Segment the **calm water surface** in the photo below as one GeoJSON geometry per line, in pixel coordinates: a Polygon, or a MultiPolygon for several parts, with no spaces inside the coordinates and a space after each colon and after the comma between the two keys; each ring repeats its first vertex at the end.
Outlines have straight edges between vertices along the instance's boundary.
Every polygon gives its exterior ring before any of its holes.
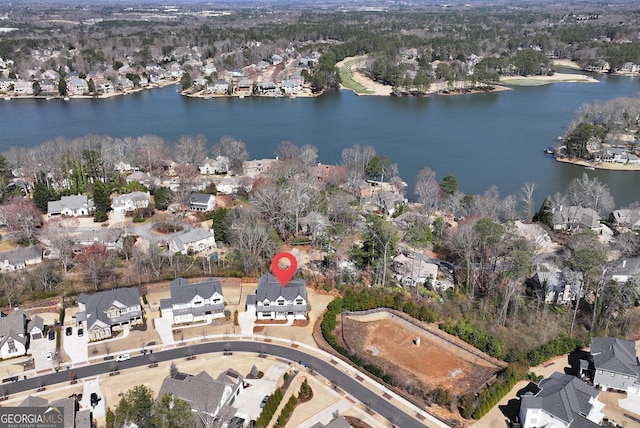
{"type": "Polygon", "coordinates": [[[0,151],[13,146],[31,147],[59,136],[73,138],[87,134],[101,134],[119,137],[156,134],[171,142],[186,134],[204,134],[211,145],[227,134],[245,142],[252,158],[273,157],[279,141],[288,140],[297,145],[310,144],[318,147],[321,160],[326,163],[340,162],[341,149],[356,144],[369,144],[398,164],[401,175],[411,186],[419,170],[426,166],[436,171],[439,179],[449,173],[457,176],[462,191],[468,194],[482,193],[495,184],[502,196],[517,193],[526,181],[539,183],[535,196],[538,205],[546,195],[564,191],[569,180],[586,172],[608,184],[619,208],[640,199],[640,172],[587,171],[581,167],[560,164],[543,154],[543,148],[552,145],[582,104],[598,100],[602,102],[621,96],[639,96],[640,78],[599,76],[600,84],[561,83],[537,87],[521,87],[498,93],[426,98],[358,97],[348,91],[326,94],[319,98],[275,99],[192,99],[181,97],[173,86],[126,96],[99,100],[22,100],[0,101],[0,151]]]}

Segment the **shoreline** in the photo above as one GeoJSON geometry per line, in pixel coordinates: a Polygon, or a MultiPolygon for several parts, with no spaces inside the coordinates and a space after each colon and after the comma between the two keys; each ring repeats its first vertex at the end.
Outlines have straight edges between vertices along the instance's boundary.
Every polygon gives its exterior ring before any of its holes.
{"type": "MultiPolygon", "coordinates": [[[[597,79],[589,75],[557,72],[550,76],[515,76],[501,77],[500,81],[490,90],[485,90],[481,88],[459,88],[449,91],[447,82],[433,82],[423,96],[438,95],[448,96],[480,93],[497,92],[509,90],[513,90],[512,86],[539,86],[554,83],[600,83],[597,79]]],[[[391,87],[374,81],[358,70],[367,58],[366,54],[354,57],[348,57],[337,63],[336,67],[340,68],[350,65],[350,79],[364,90],[360,90],[341,84],[340,89],[350,90],[359,96],[394,96],[391,87]]],[[[553,64],[561,68],[581,71],[580,67],[574,61],[564,60],[554,60],[553,64]]],[[[454,86],[463,86],[464,82],[456,82],[454,86]]]]}
{"type": "Polygon", "coordinates": [[[555,161],[563,163],[568,164],[585,167],[592,167],[596,169],[614,171],[640,171],[640,164],[619,164],[606,162],[602,162],[597,164],[592,163],[584,160],[572,158],[560,158],[554,157],[555,161]]]}
{"type": "MultiPolygon", "coordinates": [[[[96,96],[90,95],[67,95],[68,100],[79,99],[106,99],[119,96],[124,96],[144,91],[158,89],[173,85],[179,84],[179,81],[167,81],[169,82],[153,83],[145,87],[141,87],[123,91],[115,91],[105,94],[101,94],[96,96]]],[[[40,100],[65,100],[65,97],[58,95],[37,95],[39,96],[31,95],[13,95],[3,94],[5,101],[8,97],[11,100],[33,99],[40,100]]]]}

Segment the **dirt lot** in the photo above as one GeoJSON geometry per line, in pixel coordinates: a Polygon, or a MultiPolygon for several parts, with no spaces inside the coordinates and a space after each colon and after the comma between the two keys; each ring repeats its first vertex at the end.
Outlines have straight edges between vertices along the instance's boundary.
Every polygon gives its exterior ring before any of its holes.
{"type": "Polygon", "coordinates": [[[382,319],[366,322],[345,317],[344,339],[349,345],[362,355],[367,355],[377,364],[383,367],[385,371],[394,373],[402,379],[409,379],[416,377],[425,384],[433,388],[440,387],[448,389],[455,394],[462,394],[481,385],[496,372],[497,367],[486,364],[477,364],[478,360],[467,356],[465,352],[459,352],[444,346],[430,334],[419,334],[393,319],[382,319]],[[420,339],[420,346],[413,343],[418,335],[420,339]]]}

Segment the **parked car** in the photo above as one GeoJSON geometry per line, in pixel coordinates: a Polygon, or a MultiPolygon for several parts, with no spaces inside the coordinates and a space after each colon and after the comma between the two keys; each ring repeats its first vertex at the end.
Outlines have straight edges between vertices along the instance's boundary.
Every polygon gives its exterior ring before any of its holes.
{"type": "Polygon", "coordinates": [[[130,360],[131,358],[130,354],[121,354],[123,355],[119,355],[116,359],[117,362],[120,362],[130,360]]]}
{"type": "Polygon", "coordinates": [[[51,329],[49,329],[48,334],[48,339],[50,340],[54,340],[55,338],[55,329],[54,331],[51,327],[51,329]]]}
{"type": "Polygon", "coordinates": [[[98,393],[92,392],[90,396],[90,402],[91,406],[95,406],[99,403],[100,399],[97,394],[98,393]]]}
{"type": "Polygon", "coordinates": [[[72,335],[72,327],[67,327],[65,332],[67,337],[72,335]]]}
{"type": "Polygon", "coordinates": [[[46,361],[52,361],[53,355],[53,353],[52,352],[48,352],[45,357],[46,361]]]}
{"type": "Polygon", "coordinates": [[[84,329],[80,328],[78,330],[78,336],[82,337],[83,335],[83,330],[84,329]]]}
{"type": "Polygon", "coordinates": [[[264,408],[266,405],[266,404],[270,397],[270,395],[265,395],[262,400],[260,404],[260,408],[264,408]]]}

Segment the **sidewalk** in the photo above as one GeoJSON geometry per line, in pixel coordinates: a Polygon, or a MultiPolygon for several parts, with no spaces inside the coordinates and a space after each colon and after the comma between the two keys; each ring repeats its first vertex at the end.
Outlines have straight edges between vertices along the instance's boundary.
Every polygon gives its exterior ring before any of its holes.
{"type": "MultiPolygon", "coordinates": [[[[284,346],[295,346],[304,352],[312,354],[330,363],[341,370],[344,375],[353,378],[359,378],[363,379],[361,383],[384,400],[391,401],[399,408],[409,415],[420,415],[419,420],[427,426],[441,427],[445,428],[449,426],[447,425],[376,381],[370,377],[365,373],[360,371],[338,358],[334,358],[331,354],[306,344],[276,337],[270,337],[272,343],[284,346]]],[[[249,340],[259,342],[262,338],[257,335],[248,336],[235,334],[236,335],[213,335],[205,337],[208,341],[219,340],[217,341],[230,340],[249,340]]],[[[162,344],[148,347],[149,350],[159,351],[175,347],[162,344]]],[[[103,362],[104,356],[102,355],[88,357],[88,362],[103,362]]],[[[133,348],[120,353],[127,353],[134,354],[138,352],[139,348],[133,348]]],[[[194,342],[200,341],[199,337],[188,340],[194,342]]],[[[359,402],[355,398],[351,398],[355,402],[359,402]]],[[[349,397],[347,394],[343,397],[349,397]]],[[[80,364],[84,365],[85,361],[80,364]]]]}

